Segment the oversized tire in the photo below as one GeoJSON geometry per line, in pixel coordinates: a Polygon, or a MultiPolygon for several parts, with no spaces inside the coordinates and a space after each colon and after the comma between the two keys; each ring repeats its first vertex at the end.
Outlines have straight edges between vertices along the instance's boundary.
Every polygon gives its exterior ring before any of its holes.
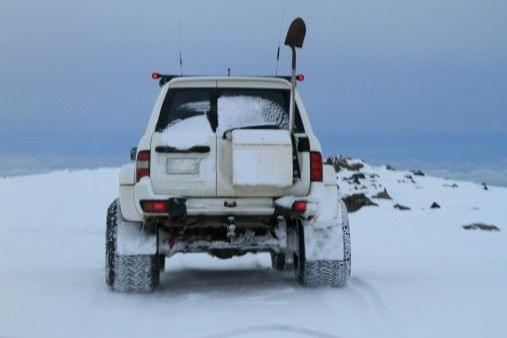
{"type": "Polygon", "coordinates": [[[282,271],[286,269],[285,254],[283,253],[279,253],[271,252],[271,258],[272,268],[278,271],[282,271]]]}
{"type": "Polygon", "coordinates": [[[112,290],[123,292],[148,292],[153,290],[158,286],[159,282],[160,269],[158,255],[122,255],[117,253],[117,239],[118,227],[124,222],[121,215],[119,201],[115,200],[108,209],[106,227],[106,282],[112,290]]]}
{"type": "Polygon", "coordinates": [[[340,287],[344,286],[351,273],[351,255],[350,232],[348,217],[345,205],[341,202],[342,215],[341,222],[343,237],[335,239],[343,241],[344,255],[342,260],[327,260],[307,261],[305,256],[304,231],[304,226],[302,222],[296,222],[297,232],[297,240],[298,252],[294,253],[294,265],[296,278],[300,284],[310,287],[329,286],[336,287],[340,287]]]}

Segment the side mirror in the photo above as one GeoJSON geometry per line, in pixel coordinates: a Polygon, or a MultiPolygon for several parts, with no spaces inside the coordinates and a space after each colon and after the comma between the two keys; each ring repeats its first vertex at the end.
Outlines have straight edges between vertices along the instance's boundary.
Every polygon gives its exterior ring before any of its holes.
{"type": "Polygon", "coordinates": [[[136,160],[137,152],[137,147],[132,147],[130,151],[130,158],[133,162],[134,161],[136,160]]]}

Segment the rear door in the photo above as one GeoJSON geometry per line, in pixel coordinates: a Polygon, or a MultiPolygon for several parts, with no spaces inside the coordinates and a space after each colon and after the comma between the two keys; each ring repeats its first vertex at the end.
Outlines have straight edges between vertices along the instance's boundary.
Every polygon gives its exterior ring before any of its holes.
{"type": "MultiPolygon", "coordinates": [[[[298,178],[293,181],[292,141],[288,129],[288,106],[289,90],[282,88],[252,88],[251,84],[232,81],[217,81],[217,132],[217,197],[273,197],[291,194],[300,195],[307,194],[309,187],[309,177],[298,178]]],[[[308,153],[300,153],[298,157],[300,167],[308,164],[308,153]]],[[[309,171],[303,170],[304,175],[309,171]]]]}
{"type": "Polygon", "coordinates": [[[177,196],[205,196],[212,197],[216,196],[216,159],[217,155],[216,140],[216,106],[215,101],[216,81],[199,81],[199,88],[183,87],[170,88],[164,101],[156,128],[151,141],[151,176],[154,193],[177,196]]]}

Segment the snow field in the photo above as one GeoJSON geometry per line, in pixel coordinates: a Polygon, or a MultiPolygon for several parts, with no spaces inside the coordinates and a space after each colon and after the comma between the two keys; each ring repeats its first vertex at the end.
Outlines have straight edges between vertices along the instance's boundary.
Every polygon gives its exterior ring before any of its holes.
{"type": "MultiPolygon", "coordinates": [[[[291,271],[281,273],[271,270],[269,255],[249,255],[224,261],[201,254],[175,256],[169,259],[158,290],[150,294],[116,294],[107,289],[104,278],[104,237],[106,209],[117,196],[117,169],[101,169],[70,172],[63,171],[40,175],[0,179],[0,337],[136,337],[149,335],[157,337],[504,337],[507,327],[504,319],[507,312],[507,218],[505,205],[507,189],[491,187],[485,192],[479,184],[413,176],[416,183],[400,182],[408,172],[390,171],[383,168],[366,166],[361,172],[378,174],[376,189],[366,179],[364,191],[370,196],[385,187],[394,200],[374,200],[380,207],[365,207],[350,215],[352,246],[352,275],[346,287],[339,289],[305,289],[297,284],[291,271]],[[476,221],[498,225],[501,232],[465,231],[461,226],[476,221]],[[392,208],[395,203],[411,206],[411,211],[402,211],[392,208]],[[434,200],[441,205],[442,209],[428,209],[434,200]],[[457,184],[458,188],[443,186],[457,184]]],[[[355,191],[353,186],[340,179],[353,173],[342,171],[339,175],[341,189],[345,194],[355,191]]]]}

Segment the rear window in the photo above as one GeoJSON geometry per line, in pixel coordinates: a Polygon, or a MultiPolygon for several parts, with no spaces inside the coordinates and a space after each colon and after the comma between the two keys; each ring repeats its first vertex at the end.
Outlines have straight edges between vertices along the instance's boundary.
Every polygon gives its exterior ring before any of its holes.
{"type": "Polygon", "coordinates": [[[180,89],[176,90],[169,90],[163,104],[157,125],[157,131],[162,131],[167,127],[187,119],[198,116],[206,116],[211,125],[212,114],[211,103],[212,105],[211,94],[212,89],[180,89]]]}
{"type": "MultiPolygon", "coordinates": [[[[288,128],[290,91],[286,90],[266,89],[236,88],[227,89],[221,88],[200,88],[198,89],[170,89],[163,103],[156,130],[160,132],[169,127],[186,119],[198,116],[206,116],[212,130],[224,131],[233,128],[239,128],[254,125],[275,125],[282,129],[288,128]]],[[[296,132],[305,132],[296,106],[296,132]]]]}
{"type": "Polygon", "coordinates": [[[289,109],[289,103],[284,94],[284,91],[278,90],[235,89],[221,89],[217,99],[218,123],[218,130],[223,131],[234,128],[238,128],[256,125],[275,125],[282,129],[288,129],[289,109]]]}

